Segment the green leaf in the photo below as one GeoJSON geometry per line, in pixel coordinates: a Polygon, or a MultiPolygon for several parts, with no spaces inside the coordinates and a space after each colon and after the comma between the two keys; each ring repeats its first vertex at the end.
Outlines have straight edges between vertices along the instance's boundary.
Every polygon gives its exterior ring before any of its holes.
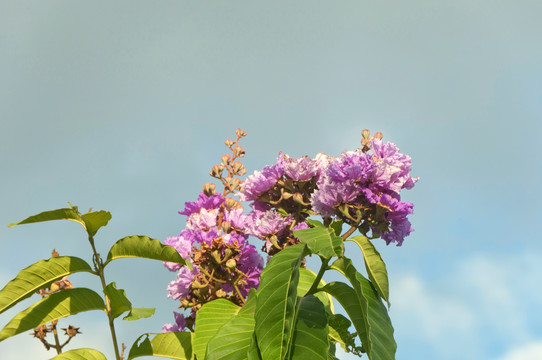
{"type": "MultiPolygon", "coordinates": [[[[308,291],[316,278],[316,274],[309,269],[303,268],[299,268],[300,274],[297,291],[298,295],[305,295],[308,291]]],[[[334,308],[331,295],[324,292],[316,292],[315,296],[319,298],[324,305],[327,314],[334,314],[334,308]]],[[[326,284],[322,278],[319,285],[322,287],[326,284]]]]}
{"type": "Polygon", "coordinates": [[[329,344],[330,345],[327,359],[330,360],[340,360],[335,356],[336,344],[330,341],[329,344]]]}
{"type": "Polygon", "coordinates": [[[123,318],[123,320],[132,321],[138,320],[144,318],[148,318],[154,315],[155,311],[155,308],[136,308],[132,307],[130,313],[123,318]]]}
{"type": "Polygon", "coordinates": [[[341,256],[343,252],[342,246],[343,242],[341,237],[336,235],[333,229],[327,228],[322,226],[318,226],[313,228],[298,230],[294,231],[294,236],[298,238],[300,242],[306,244],[312,253],[318,254],[324,258],[328,259],[334,256],[341,256]]]}
{"type": "Polygon", "coordinates": [[[93,237],[100,228],[107,225],[107,224],[112,217],[110,212],[102,210],[100,211],[90,212],[85,214],[81,214],[81,218],[85,225],[85,227],[89,235],[93,237]]]}
{"type": "Polygon", "coordinates": [[[235,315],[225,324],[221,327],[213,338],[208,342],[205,360],[243,360],[247,359],[247,354],[250,348],[252,341],[255,323],[254,316],[257,300],[256,296],[252,292],[245,305],[240,309],[239,313],[235,315]]]}
{"type": "Polygon", "coordinates": [[[354,352],[356,355],[361,356],[361,347],[356,347],[355,341],[356,333],[350,333],[349,330],[351,323],[347,318],[340,314],[336,314],[328,316],[329,332],[329,338],[335,343],[339,343],[343,349],[347,352],[354,352]]]}
{"type": "Polygon", "coordinates": [[[67,256],[61,256],[45,260],[41,260],[20,271],[16,277],[8,283],[5,286],[0,292],[0,313],[10,308],[19,302],[31,296],[39,289],[49,286],[51,283],[60,279],[67,275],[78,272],[92,272],[90,265],[80,258],[67,256]]]}
{"type": "MultiPolygon", "coordinates": [[[[395,359],[396,344],[393,335],[394,331],[385,306],[377,292],[369,281],[358,272],[352,264],[351,260],[347,258],[342,258],[337,260],[332,264],[331,268],[341,272],[349,281],[352,285],[353,289],[347,286],[348,290],[348,294],[332,294],[341,304],[345,309],[350,317],[370,360],[391,360],[395,359]],[[355,311],[354,315],[349,311],[355,311]],[[360,322],[359,316],[363,317],[360,322]]],[[[327,284],[324,289],[328,288],[331,284],[327,284]]]]}
{"type": "Polygon", "coordinates": [[[332,228],[337,236],[341,236],[343,221],[341,220],[335,221],[335,220],[330,224],[330,228],[332,228]]]}
{"type": "Polygon", "coordinates": [[[184,360],[193,360],[194,358],[192,350],[192,332],[167,332],[169,333],[157,334],[144,334],[139,337],[132,346],[129,352],[128,360],[138,357],[145,356],[153,356],[184,360]],[[152,339],[149,336],[155,335],[152,339]]]}
{"type": "Polygon", "coordinates": [[[235,315],[240,311],[241,307],[240,307],[225,299],[217,299],[203,305],[200,309],[197,314],[195,325],[195,333],[193,341],[194,352],[199,359],[205,359],[207,345],[209,340],[215,336],[219,329],[231,319],[235,315]]]}
{"type": "Polygon", "coordinates": [[[363,307],[354,289],[342,282],[330,282],[322,289],[326,292],[330,294],[336,299],[337,299],[348,315],[352,322],[356,330],[362,344],[367,344],[368,340],[367,335],[367,329],[368,325],[364,313],[363,307]]]}
{"type": "Polygon", "coordinates": [[[312,295],[298,299],[298,306],[297,319],[295,325],[295,330],[293,335],[289,359],[318,359],[327,360],[329,350],[328,331],[327,317],[323,303],[316,297],[312,295]]]}
{"type": "Polygon", "coordinates": [[[381,297],[388,303],[388,309],[390,305],[389,298],[389,287],[388,276],[385,264],[372,242],[366,236],[354,236],[346,241],[354,241],[360,248],[364,256],[367,273],[369,278],[381,297]]]}
{"type": "Polygon", "coordinates": [[[84,223],[81,219],[78,212],[76,207],[74,208],[64,208],[42,212],[36,215],[31,216],[19,222],[11,223],[7,226],[12,227],[18,225],[41,222],[56,220],[69,220],[74,221],[80,223],[84,227],[84,223]]]}
{"type": "Polygon", "coordinates": [[[299,279],[299,267],[307,247],[300,244],[288,247],[273,256],[262,272],[259,287],[257,292],[258,296],[257,307],[255,313],[255,332],[261,355],[263,360],[272,359],[272,360],[281,359],[285,357],[294,327],[297,296],[297,287],[299,279]]]}
{"type": "Polygon", "coordinates": [[[94,349],[84,348],[76,349],[65,352],[58,355],[49,360],[107,360],[107,358],[100,352],[94,349]]]}
{"type": "Polygon", "coordinates": [[[248,350],[247,356],[247,360],[260,360],[262,359],[257,340],[255,332],[253,332],[250,346],[248,350]]]}
{"type": "Polygon", "coordinates": [[[113,260],[121,258],[134,257],[151,259],[177,263],[189,266],[189,268],[193,268],[190,262],[182,258],[175,248],[162,244],[159,240],[150,238],[146,236],[135,235],[133,236],[129,236],[119,240],[112,246],[109,252],[104,266],[113,260]]]}
{"type": "Polygon", "coordinates": [[[103,291],[105,295],[109,298],[111,309],[111,313],[114,319],[119,316],[123,313],[132,309],[132,305],[126,296],[124,289],[117,289],[115,282],[111,282],[113,283],[108,284],[103,291]]]}
{"type": "Polygon", "coordinates": [[[0,332],[0,342],[10,337],[35,328],[36,327],[60,318],[86,311],[95,310],[105,310],[105,305],[103,299],[96,293],[89,289],[81,288],[63,290],[52,294],[39,301],[14,317],[0,332]]]}

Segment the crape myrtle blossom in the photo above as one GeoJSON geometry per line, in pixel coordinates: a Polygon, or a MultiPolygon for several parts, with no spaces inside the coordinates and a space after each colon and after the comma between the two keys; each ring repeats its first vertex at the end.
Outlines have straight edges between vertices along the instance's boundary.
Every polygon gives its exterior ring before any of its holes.
{"type": "Polygon", "coordinates": [[[410,177],[411,158],[399,152],[395,144],[389,142],[383,143],[380,138],[375,138],[365,142],[364,148],[353,151],[342,152],[341,156],[332,160],[326,172],[323,180],[311,198],[312,210],[323,216],[337,216],[351,225],[355,224],[365,231],[371,229],[374,235],[382,237],[388,244],[392,242],[401,245],[405,237],[413,231],[406,216],[412,214],[413,204],[401,202],[399,193],[403,189],[411,189],[419,178],[410,177]]]}
{"type": "Polygon", "coordinates": [[[343,152],[338,158],[319,153],[313,158],[306,156],[295,158],[280,152],[275,162],[252,174],[242,181],[236,177],[247,172],[237,158],[244,156],[244,150],[238,144],[239,138],[247,134],[238,129],[236,142],[228,140],[225,143],[233,153],[221,156],[222,163],[213,166],[210,175],[224,185],[224,193],[216,193],[215,184],[207,183],[195,201],[186,203],[180,214],[187,216],[186,228],[177,236],[168,237],[165,243],[174,247],[182,257],[190,261],[193,269],[173,263],[163,263],[169,270],[177,272],[177,278],[168,285],[168,297],[179,301],[182,309],[191,310],[191,316],[185,317],[181,314],[175,313],[175,324],[165,324],[162,331],[181,331],[186,328],[192,331],[196,313],[203,304],[218,298],[224,298],[242,306],[250,289],[258,287],[264,260],[254,246],[249,243],[249,237],[254,237],[264,242],[262,249],[269,257],[289,246],[300,243],[293,231],[310,228],[307,222],[309,216],[321,216],[325,225],[336,219],[350,226],[349,235],[355,230],[372,238],[381,237],[388,244],[394,243],[399,246],[413,230],[407,216],[413,213],[413,204],[401,201],[400,190],[412,188],[418,180],[410,175],[411,158],[399,151],[395,144],[382,141],[382,133],[377,133],[371,138],[368,129],[362,132],[361,149],[343,152]],[[241,204],[249,201],[250,211],[246,213],[241,204]],[[237,196],[238,201],[229,195],[237,196]]]}
{"type": "Polygon", "coordinates": [[[225,186],[222,194],[215,192],[216,185],[212,183],[205,184],[196,201],[186,202],[180,214],[187,216],[186,228],[177,236],[167,238],[165,243],[174,247],[181,256],[190,261],[192,268],[170,263],[163,263],[169,270],[177,272],[177,278],[167,286],[168,297],[180,302],[179,308],[190,311],[190,316],[186,317],[181,313],[174,313],[176,323],[164,325],[162,332],[193,330],[196,312],[207,302],[221,297],[242,306],[250,289],[258,287],[261,272],[263,268],[263,259],[255,247],[248,242],[249,232],[253,223],[252,217],[245,214],[240,203],[227,195],[237,191],[241,182],[236,176],[244,175],[246,171],[243,165],[237,159],[244,156],[244,150],[238,144],[239,139],[247,134],[238,128],[236,141],[226,140],[226,144],[232,153],[221,156],[222,163],[213,166],[210,175],[220,181],[225,186]]]}

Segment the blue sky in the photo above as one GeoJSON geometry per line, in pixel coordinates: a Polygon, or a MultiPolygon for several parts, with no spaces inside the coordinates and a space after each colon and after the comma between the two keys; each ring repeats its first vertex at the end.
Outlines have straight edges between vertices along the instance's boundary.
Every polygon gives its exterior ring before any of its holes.
{"type": "MultiPolygon", "coordinates": [[[[238,126],[247,131],[245,167],[251,172],[273,161],[280,150],[293,156],[323,152],[333,155],[358,146],[362,128],[379,131],[413,157],[413,174],[422,179],[404,198],[416,204],[411,220],[416,230],[400,248],[378,244],[389,269],[391,288],[391,317],[395,328],[399,359],[456,359],[529,360],[542,358],[542,292],[539,285],[542,272],[542,247],[537,225],[541,216],[542,155],[539,150],[542,109],[542,24],[542,4],[538,1],[458,1],[353,1],[243,2],[239,1],[173,2],[3,2],[0,7],[0,225],[0,284],[8,282],[21,268],[49,256],[52,249],[89,260],[89,248],[82,231],[73,223],[50,223],[7,229],[7,224],[41,211],[65,206],[68,200],[82,208],[107,209],[114,215],[108,227],[98,233],[97,245],[104,255],[115,241],[127,235],[145,234],[162,240],[181,231],[185,220],[176,212],[196,197],[210,170],[224,152],[223,142],[238,126]]],[[[122,341],[130,346],[140,333],[157,331],[172,318],[175,302],[166,299],[166,284],[174,278],[156,261],[121,260],[110,265],[108,279],[127,291],[135,306],[157,306],[154,318],[118,325],[122,341]]],[[[78,325],[85,334],[73,340],[72,347],[96,347],[111,356],[105,315],[93,312],[61,322],[78,325]]],[[[48,358],[54,356],[28,336],[21,335],[0,343],[2,358],[48,358]]],[[[99,283],[88,275],[73,275],[73,284],[98,289],[99,283]]],[[[29,300],[0,316],[1,325],[33,302],[29,300]]]]}

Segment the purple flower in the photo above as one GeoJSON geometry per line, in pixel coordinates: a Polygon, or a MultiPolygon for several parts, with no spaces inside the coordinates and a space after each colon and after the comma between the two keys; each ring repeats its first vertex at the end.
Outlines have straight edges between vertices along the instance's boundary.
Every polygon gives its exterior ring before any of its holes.
{"type": "Polygon", "coordinates": [[[172,298],[175,300],[186,297],[190,290],[190,286],[194,277],[200,274],[199,267],[195,264],[192,271],[186,266],[181,268],[178,272],[177,279],[171,282],[167,287],[168,293],[169,291],[168,297],[172,298]]]}
{"type": "Polygon", "coordinates": [[[362,183],[367,181],[371,173],[374,166],[374,162],[369,154],[364,153],[360,150],[343,152],[340,157],[333,160],[328,167],[326,174],[332,181],[340,182],[348,180],[355,180],[362,183]]]}
{"type": "Polygon", "coordinates": [[[278,160],[283,166],[285,175],[296,181],[307,181],[318,175],[318,169],[316,161],[312,159],[307,156],[304,156],[298,159],[292,158],[285,154],[279,154],[279,158],[278,160]]]}
{"type": "Polygon", "coordinates": [[[252,223],[250,218],[245,214],[243,209],[232,209],[225,212],[224,217],[224,221],[230,222],[231,227],[241,232],[243,232],[250,227],[252,223]]]}
{"type": "Polygon", "coordinates": [[[212,209],[208,210],[202,207],[199,212],[195,212],[191,213],[188,219],[187,224],[187,228],[194,229],[209,229],[216,226],[217,222],[217,218],[219,213],[219,209],[212,209]]]}
{"type": "MultiPolygon", "coordinates": [[[[179,236],[173,237],[169,237],[163,242],[167,245],[173,246],[177,251],[184,259],[189,260],[193,244],[195,240],[193,231],[188,229],[184,229],[179,236]]],[[[180,269],[181,265],[176,263],[168,262],[163,262],[164,266],[171,271],[176,271],[180,269]]]]}
{"type": "Polygon", "coordinates": [[[185,208],[183,211],[179,211],[179,214],[185,215],[189,216],[194,213],[199,213],[201,209],[208,209],[206,210],[216,209],[223,203],[225,199],[221,194],[217,194],[210,196],[205,195],[203,192],[199,194],[198,199],[194,202],[185,202],[185,208]]]}
{"type": "Polygon", "coordinates": [[[292,231],[306,229],[311,228],[304,222],[300,222],[302,223],[298,223],[293,227],[292,231]]]}
{"type": "Polygon", "coordinates": [[[267,237],[271,235],[275,235],[280,237],[285,229],[293,220],[290,216],[286,217],[275,211],[270,210],[265,212],[254,211],[249,214],[252,217],[253,223],[251,230],[251,235],[261,238],[267,237]]]}
{"type": "Polygon", "coordinates": [[[171,332],[179,332],[185,329],[186,327],[186,323],[185,319],[183,315],[174,311],[175,324],[169,324],[171,323],[165,324],[162,328],[162,333],[171,332]]]}
{"type": "Polygon", "coordinates": [[[248,176],[244,183],[243,183],[241,192],[239,192],[239,199],[242,201],[249,201],[256,200],[261,195],[274,186],[277,181],[284,175],[284,168],[279,162],[271,166],[267,166],[261,171],[255,171],[252,175],[248,176]]]}
{"type": "Polygon", "coordinates": [[[311,201],[312,209],[323,216],[331,216],[335,215],[335,206],[346,203],[355,203],[361,192],[361,187],[352,178],[341,182],[335,182],[328,178],[311,196],[311,201]]]}
{"type": "Polygon", "coordinates": [[[394,196],[383,194],[379,204],[384,208],[389,209],[385,214],[386,220],[390,222],[390,228],[388,232],[382,232],[373,228],[373,231],[375,231],[381,235],[382,239],[384,239],[388,245],[393,242],[397,244],[397,246],[401,246],[405,237],[415,230],[411,226],[410,222],[406,216],[413,213],[413,204],[409,202],[401,202],[398,195],[394,196]]]}
{"type": "Polygon", "coordinates": [[[414,178],[410,177],[411,158],[407,155],[400,153],[396,145],[390,142],[384,143],[379,139],[374,138],[371,144],[371,149],[374,155],[376,167],[372,176],[372,182],[384,190],[389,190],[398,194],[403,188],[411,189],[419,178],[414,178]]]}

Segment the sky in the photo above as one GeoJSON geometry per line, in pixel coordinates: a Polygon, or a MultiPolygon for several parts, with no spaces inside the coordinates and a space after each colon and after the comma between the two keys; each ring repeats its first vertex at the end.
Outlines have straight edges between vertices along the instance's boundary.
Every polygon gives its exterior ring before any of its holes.
{"type": "MultiPolygon", "coordinates": [[[[415,229],[400,248],[377,242],[390,276],[390,314],[398,344],[397,359],[452,359],[525,360],[542,359],[542,246],[537,224],[541,217],[542,156],[539,147],[542,112],[542,3],[538,1],[412,1],[295,1],[252,2],[234,1],[115,1],[72,2],[2,1],[0,12],[0,284],[6,284],[20,269],[49,256],[52,250],[90,260],[90,248],[83,231],[76,223],[54,222],[7,228],[8,224],[45,210],[66,207],[68,201],[82,209],[108,210],[114,215],[108,226],[98,232],[96,244],[103,255],[116,240],[138,233],[162,240],[183,230],[184,218],[177,214],[186,201],[193,201],[209,178],[208,172],[226,150],[223,140],[232,139],[239,126],[249,134],[242,142],[247,154],[243,162],[250,173],[274,162],[279,150],[296,157],[324,152],[332,156],[359,146],[361,130],[380,131],[413,159],[412,174],[421,180],[402,197],[416,205],[410,219],[415,229]]],[[[166,297],[166,286],[174,277],[157,261],[128,259],[110,263],[105,277],[127,291],[135,307],[158,307],[154,317],[136,322],[116,322],[120,338],[128,347],[144,332],[159,332],[164,323],[171,322],[176,303],[166,297]]],[[[71,348],[94,347],[113,358],[105,314],[93,311],[60,321],[80,327],[83,334],[72,340],[71,348]]],[[[0,343],[2,359],[46,359],[54,356],[28,335],[19,335],[0,343]]],[[[99,281],[87,273],[70,276],[73,284],[99,290],[99,281]]],[[[1,326],[38,299],[33,297],[0,315],[1,326]]],[[[361,266],[360,252],[347,248],[361,266]]]]}

